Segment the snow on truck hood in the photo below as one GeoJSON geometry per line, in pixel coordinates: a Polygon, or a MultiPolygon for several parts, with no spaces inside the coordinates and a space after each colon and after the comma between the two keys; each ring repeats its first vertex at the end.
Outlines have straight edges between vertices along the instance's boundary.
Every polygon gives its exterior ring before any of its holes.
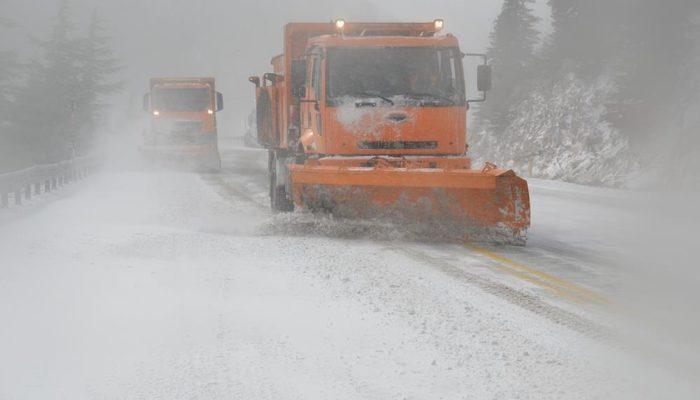
{"type": "Polygon", "coordinates": [[[415,110],[411,110],[411,107],[403,105],[412,101],[404,96],[395,96],[388,98],[395,104],[392,106],[386,105],[369,105],[363,106],[362,103],[372,103],[386,101],[381,99],[374,100],[370,97],[366,98],[359,98],[347,96],[338,101],[340,105],[336,107],[336,121],[347,131],[352,132],[359,137],[365,137],[369,136],[378,138],[383,130],[391,126],[395,129],[397,134],[400,135],[403,129],[412,127],[415,123],[415,110]]]}

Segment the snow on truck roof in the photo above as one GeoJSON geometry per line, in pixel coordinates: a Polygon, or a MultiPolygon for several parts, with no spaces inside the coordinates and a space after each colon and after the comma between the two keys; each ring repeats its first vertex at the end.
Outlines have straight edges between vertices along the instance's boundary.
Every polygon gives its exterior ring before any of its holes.
{"type": "MultiPolygon", "coordinates": [[[[444,25],[436,25],[436,21],[426,22],[395,23],[391,22],[356,22],[350,21],[344,22],[342,30],[343,34],[349,36],[420,36],[422,37],[433,36],[441,30],[444,25]]],[[[301,32],[317,32],[320,34],[331,34],[339,31],[334,21],[329,23],[291,23],[286,25],[285,30],[285,35],[289,35],[301,32]]]]}
{"type": "Polygon", "coordinates": [[[171,83],[211,83],[215,81],[215,78],[211,77],[154,77],[150,79],[152,84],[171,83]]]}
{"type": "Polygon", "coordinates": [[[344,22],[341,30],[336,25],[337,21],[328,23],[291,23],[286,25],[284,29],[284,50],[285,64],[290,64],[292,60],[300,58],[306,50],[308,44],[312,41],[326,45],[333,43],[337,45],[356,43],[351,41],[364,38],[363,45],[369,45],[375,41],[393,41],[395,45],[407,45],[411,43],[417,46],[428,45],[429,41],[432,45],[443,40],[454,40],[453,46],[457,44],[456,39],[450,35],[436,36],[445,26],[441,19],[430,22],[412,23],[355,22],[344,22]]]}
{"type": "Polygon", "coordinates": [[[179,87],[183,88],[190,87],[214,87],[215,78],[211,77],[184,77],[180,78],[151,78],[150,83],[151,87],[179,87]]]}
{"type": "Polygon", "coordinates": [[[390,36],[364,36],[360,37],[356,36],[334,35],[325,35],[309,39],[308,46],[335,47],[432,47],[457,47],[459,44],[457,38],[451,35],[436,37],[390,36]]]}

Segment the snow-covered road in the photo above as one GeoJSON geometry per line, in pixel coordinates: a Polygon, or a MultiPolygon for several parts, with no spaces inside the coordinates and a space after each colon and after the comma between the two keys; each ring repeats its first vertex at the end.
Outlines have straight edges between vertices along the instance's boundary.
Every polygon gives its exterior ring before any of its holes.
{"type": "Polygon", "coordinates": [[[361,223],[349,224],[311,215],[272,216],[266,208],[265,152],[232,147],[224,152],[225,171],[218,175],[107,170],[50,199],[37,201],[24,209],[0,210],[0,399],[483,399],[694,398],[697,383],[611,344],[607,339],[610,319],[609,304],[619,273],[615,268],[616,241],[634,226],[632,214],[619,211],[624,198],[619,192],[536,181],[532,182],[534,211],[530,246],[522,248],[430,243],[406,240],[395,228],[361,223]]]}

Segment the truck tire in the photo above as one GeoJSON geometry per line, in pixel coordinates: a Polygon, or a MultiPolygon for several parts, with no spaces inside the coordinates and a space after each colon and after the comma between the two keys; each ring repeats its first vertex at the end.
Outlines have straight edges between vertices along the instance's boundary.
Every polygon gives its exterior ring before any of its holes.
{"type": "Polygon", "coordinates": [[[290,212],[294,211],[294,205],[291,199],[291,195],[287,190],[286,180],[287,170],[286,164],[287,162],[286,158],[279,156],[277,152],[270,150],[269,153],[269,163],[268,168],[270,188],[270,202],[272,211],[276,213],[283,212],[290,212]],[[285,175],[280,175],[281,172],[285,175]]]}
{"type": "Polygon", "coordinates": [[[222,168],[222,162],[219,154],[217,153],[216,155],[211,157],[208,161],[208,168],[210,173],[220,173],[222,168]]]}

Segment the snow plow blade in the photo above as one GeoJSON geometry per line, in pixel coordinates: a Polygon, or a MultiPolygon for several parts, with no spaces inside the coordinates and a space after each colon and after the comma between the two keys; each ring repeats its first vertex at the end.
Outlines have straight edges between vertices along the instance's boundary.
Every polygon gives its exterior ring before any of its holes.
{"type": "Polygon", "coordinates": [[[372,167],[324,164],[315,161],[300,165],[289,165],[295,206],[310,211],[325,211],[341,217],[352,218],[387,218],[415,223],[456,239],[496,242],[524,245],[530,222],[530,202],[527,182],[512,171],[499,169],[489,165],[481,171],[462,168],[405,168],[376,165],[372,167]]]}

